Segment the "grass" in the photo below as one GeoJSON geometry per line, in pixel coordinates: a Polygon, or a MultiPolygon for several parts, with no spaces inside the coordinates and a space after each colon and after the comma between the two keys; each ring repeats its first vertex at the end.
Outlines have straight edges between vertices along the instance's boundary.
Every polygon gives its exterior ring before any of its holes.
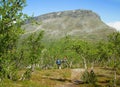
{"type": "MultiPolygon", "coordinates": [[[[30,80],[18,81],[13,81],[6,79],[0,82],[0,87],[59,87],[60,85],[64,85],[64,87],[69,87],[71,84],[74,87],[95,87],[92,84],[84,84],[86,83],[82,84],[84,83],[80,84],[74,84],[74,81],[72,81],[71,74],[71,70],[69,69],[63,69],[59,70],[57,69],[54,69],[50,70],[36,70],[36,71],[32,73],[32,76],[30,80]],[[68,85],[69,83],[69,86],[68,85]]],[[[112,73],[113,71],[112,69],[108,69],[96,67],[94,70],[97,76],[97,85],[96,87],[111,87],[113,86],[113,82],[114,74],[112,73]]],[[[117,79],[116,84],[117,82],[117,87],[120,87],[119,80],[120,82],[120,76],[118,73],[117,75],[117,79]]],[[[77,78],[80,79],[80,77],[77,78]]]]}

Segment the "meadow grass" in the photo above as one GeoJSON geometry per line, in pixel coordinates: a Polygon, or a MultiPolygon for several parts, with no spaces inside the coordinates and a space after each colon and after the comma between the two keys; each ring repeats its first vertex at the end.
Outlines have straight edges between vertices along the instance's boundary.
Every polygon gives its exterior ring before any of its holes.
{"type": "MultiPolygon", "coordinates": [[[[30,80],[18,81],[20,80],[16,81],[12,81],[7,79],[4,79],[4,80],[0,82],[0,87],[53,87],[60,86],[61,84],[67,87],[67,85],[68,83],[74,85],[76,87],[95,87],[92,84],[85,83],[83,84],[76,84],[78,85],[73,84],[73,82],[71,78],[71,69],[53,69],[49,70],[35,70],[32,74],[32,76],[30,80]]],[[[97,86],[96,87],[108,87],[108,86],[112,87],[113,85],[113,81],[114,77],[113,70],[111,69],[107,69],[96,67],[94,70],[97,76],[97,83],[96,81],[97,86]]],[[[120,87],[119,80],[120,82],[120,75],[117,74],[117,79],[116,84],[117,82],[117,87],[120,87]]],[[[20,71],[20,73],[22,72],[24,71],[20,71]]],[[[77,78],[80,79],[80,77],[77,78]]]]}

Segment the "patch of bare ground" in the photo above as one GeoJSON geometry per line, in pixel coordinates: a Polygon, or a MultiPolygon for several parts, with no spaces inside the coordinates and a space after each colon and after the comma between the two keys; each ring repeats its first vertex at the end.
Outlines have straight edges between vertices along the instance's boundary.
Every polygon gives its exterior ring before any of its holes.
{"type": "Polygon", "coordinates": [[[66,83],[64,84],[58,84],[54,87],[81,87],[72,83],[66,83]]]}
{"type": "MultiPolygon", "coordinates": [[[[111,68],[106,68],[96,67],[95,66],[94,71],[97,77],[97,83],[96,81],[97,87],[113,87],[114,85],[113,86],[114,82],[114,70],[111,68]]],[[[94,87],[93,86],[89,86],[91,85],[84,83],[83,80],[82,82],[80,78],[85,70],[86,69],[82,69],[78,68],[79,69],[72,69],[70,70],[71,74],[71,78],[69,79],[72,80],[68,82],[61,85],[61,84],[58,86],[58,83],[57,86],[54,87],[94,87]]],[[[118,74],[117,73],[116,84],[117,86],[115,87],[120,87],[120,75],[118,74]]],[[[90,71],[90,69],[87,70],[90,71]]]]}

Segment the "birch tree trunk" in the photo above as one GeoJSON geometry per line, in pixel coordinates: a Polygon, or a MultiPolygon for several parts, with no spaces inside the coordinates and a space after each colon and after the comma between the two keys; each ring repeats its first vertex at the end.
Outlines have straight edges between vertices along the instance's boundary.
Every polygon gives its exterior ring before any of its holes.
{"type": "Polygon", "coordinates": [[[84,63],[84,67],[86,71],[87,69],[87,65],[86,60],[82,55],[82,57],[84,63]]]}

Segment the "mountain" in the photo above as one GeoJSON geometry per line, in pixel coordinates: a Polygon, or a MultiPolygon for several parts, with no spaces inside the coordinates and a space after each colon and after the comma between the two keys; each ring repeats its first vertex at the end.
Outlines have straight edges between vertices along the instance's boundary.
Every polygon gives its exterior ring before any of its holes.
{"type": "Polygon", "coordinates": [[[22,27],[26,30],[26,34],[31,34],[29,33],[35,32],[40,30],[44,30],[45,34],[44,38],[47,39],[58,39],[64,37],[68,35],[72,37],[72,38],[76,38],[88,40],[101,40],[106,39],[107,35],[115,31],[116,30],[112,28],[107,25],[103,22],[101,20],[100,16],[99,16],[94,12],[93,12],[90,10],[83,10],[77,9],[79,10],[72,10],[66,11],[54,12],[42,15],[33,18],[38,22],[36,22],[37,24],[30,23],[29,21],[22,27]],[[40,25],[38,24],[41,23],[40,25]]]}
{"type": "Polygon", "coordinates": [[[118,31],[120,31],[120,21],[115,22],[107,23],[107,25],[114,28],[118,31]]]}

